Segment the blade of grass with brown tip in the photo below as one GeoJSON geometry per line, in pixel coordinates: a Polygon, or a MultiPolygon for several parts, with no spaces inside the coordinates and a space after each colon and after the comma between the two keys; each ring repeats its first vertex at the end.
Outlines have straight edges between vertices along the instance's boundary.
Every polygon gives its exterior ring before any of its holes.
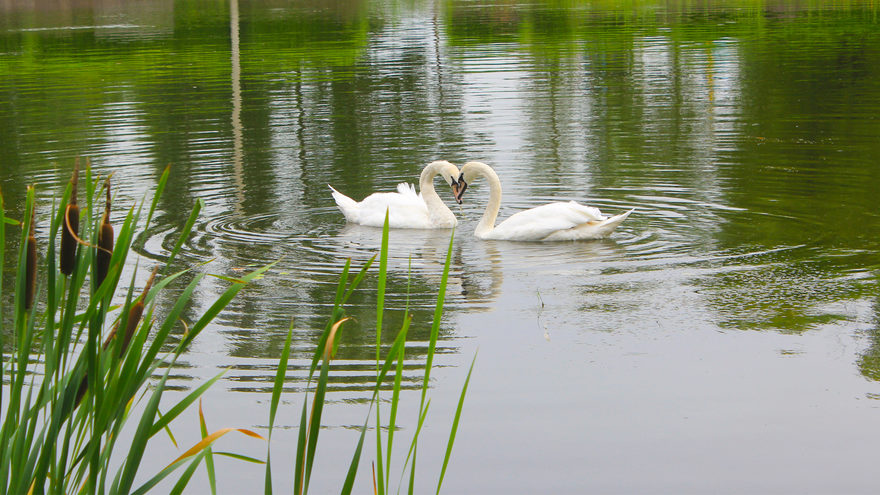
{"type": "Polygon", "coordinates": [[[182,454],[176,459],[170,463],[170,465],[176,463],[176,462],[195,455],[200,452],[205,451],[217,440],[229,433],[234,432],[238,432],[250,437],[262,440],[266,439],[252,430],[240,428],[222,428],[207,435],[189,449],[182,454]]]}

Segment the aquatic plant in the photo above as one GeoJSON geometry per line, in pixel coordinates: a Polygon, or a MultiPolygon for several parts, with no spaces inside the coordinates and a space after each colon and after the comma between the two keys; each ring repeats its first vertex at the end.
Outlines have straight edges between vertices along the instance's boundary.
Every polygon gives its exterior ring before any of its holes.
{"type": "MultiPolygon", "coordinates": [[[[114,246],[109,218],[110,194],[108,181],[104,215],[100,223],[93,224],[92,212],[95,187],[89,166],[85,172],[87,206],[81,209],[77,203],[78,166],[48,224],[48,246],[38,259],[36,194],[32,186],[27,192],[23,221],[7,218],[0,195],[0,289],[3,285],[7,227],[20,226],[23,235],[15,275],[14,301],[10,317],[5,319],[0,303],[0,372],[5,380],[0,402],[3,418],[0,428],[0,493],[143,493],[183,464],[198,465],[198,456],[229,429],[215,432],[140,487],[133,486],[147,442],[189,407],[220,375],[190,393],[160,416],[158,409],[169,373],[181,353],[244,285],[268,270],[266,266],[234,281],[181,337],[172,337],[172,330],[181,326],[179,318],[205,274],[195,274],[163,321],[153,320],[153,302],[158,294],[185,272],[162,273],[157,267],[138,296],[135,292],[139,269],[135,269],[121,304],[112,305],[145,205],[129,208],[114,246]],[[119,443],[121,431],[132,422],[132,443],[119,443]],[[158,380],[154,379],[161,365],[168,365],[158,380]],[[91,269],[91,291],[84,284],[91,269]],[[172,352],[159,356],[165,346],[173,346],[172,352]],[[61,230],[61,252],[55,248],[61,230]]],[[[143,228],[149,223],[169,176],[167,168],[161,177],[143,228]]],[[[173,260],[183,242],[179,242],[167,261],[173,260]]],[[[191,223],[181,232],[181,241],[190,233],[191,223]]],[[[252,436],[259,436],[247,430],[236,430],[252,436]]],[[[202,207],[197,203],[194,214],[202,207]]]]}
{"type": "MultiPolygon", "coordinates": [[[[388,216],[386,212],[379,257],[379,267],[376,318],[376,358],[377,372],[366,420],[361,429],[341,492],[351,494],[363,450],[363,446],[374,406],[376,410],[374,429],[376,436],[376,456],[373,467],[373,485],[375,493],[387,494],[391,492],[391,463],[392,451],[395,444],[394,433],[397,428],[397,410],[399,405],[406,340],[413,316],[407,311],[393,343],[383,359],[381,340],[388,258],[388,239],[389,235],[388,216]],[[393,379],[391,387],[390,411],[387,423],[383,424],[379,409],[379,398],[389,374],[393,371],[393,379]],[[382,431],[387,430],[387,437],[383,441],[382,431]]],[[[308,380],[310,385],[320,364],[310,409],[307,400],[303,400],[294,470],[295,476],[293,492],[298,495],[308,494],[310,476],[312,471],[326,393],[330,366],[337,342],[336,335],[349,318],[345,316],[344,305],[365,276],[375,259],[375,254],[349,283],[351,264],[348,259],[339,282],[331,316],[318,343],[309,369],[308,380]]],[[[407,493],[414,493],[418,439],[428,411],[427,393],[444,303],[452,252],[451,237],[441,280],[430,335],[429,345],[424,367],[417,424],[408,448],[405,465],[401,468],[401,481],[409,468],[407,493]]],[[[269,436],[270,441],[288,363],[292,329],[290,329],[280,359],[274,383],[269,415],[269,436]]],[[[464,383],[445,450],[444,462],[440,470],[436,489],[439,494],[451,454],[464,401],[474,362],[474,357],[464,383]]],[[[271,452],[270,448],[266,462],[265,495],[273,494],[271,452]]]]}
{"type": "MultiPolygon", "coordinates": [[[[265,494],[273,493],[271,447],[263,461],[232,453],[213,452],[212,443],[231,431],[262,439],[250,429],[225,428],[209,433],[199,404],[201,440],[137,487],[134,478],[144,479],[142,460],[149,440],[162,431],[221,377],[220,373],[173,404],[162,403],[164,414],[158,413],[166,381],[182,352],[247,283],[266,273],[271,263],[235,280],[224,277],[231,284],[194,324],[187,327],[179,319],[206,273],[195,273],[163,320],[153,319],[156,296],[190,270],[165,274],[157,265],[139,291],[136,287],[140,268],[136,266],[126,289],[119,286],[136,231],[149,225],[170,173],[165,169],[141,227],[146,200],[128,210],[115,240],[110,217],[112,202],[109,177],[100,191],[88,164],[85,169],[86,203],[81,210],[77,202],[79,164],[50,218],[44,257],[38,257],[36,191],[28,187],[23,221],[7,218],[0,193],[0,302],[4,301],[2,293],[7,226],[18,226],[22,232],[9,330],[0,303],[0,371],[5,385],[0,391],[0,495],[26,493],[146,493],[183,467],[171,493],[182,493],[204,460],[212,493],[217,493],[213,455],[225,455],[253,462],[265,462],[265,494]],[[100,221],[92,215],[102,191],[106,196],[100,221]],[[125,425],[130,444],[118,442],[125,425]],[[7,346],[3,336],[15,336],[7,346]],[[56,240],[60,237],[60,248],[56,258],[56,240]],[[160,356],[161,349],[174,349],[160,356]]],[[[376,378],[365,421],[356,444],[341,493],[351,493],[375,405],[376,454],[373,485],[375,493],[391,493],[391,466],[407,336],[412,317],[408,311],[392,345],[383,358],[381,340],[388,258],[388,220],[386,215],[380,251],[376,325],[376,378]],[[383,425],[378,404],[389,374],[393,375],[388,422],[383,425]]],[[[339,281],[332,312],[312,357],[308,380],[315,388],[303,398],[292,492],[306,495],[314,465],[331,363],[338,344],[337,336],[346,321],[344,306],[366,276],[377,256],[373,256],[352,278],[350,260],[346,263],[339,281]]],[[[416,425],[401,473],[401,483],[409,467],[408,492],[414,491],[418,438],[430,404],[427,393],[443,308],[452,250],[451,238],[431,329],[416,425]]],[[[292,325],[279,360],[269,412],[268,437],[270,441],[288,365],[292,325]]],[[[436,488],[439,493],[450,456],[473,365],[472,361],[459,401],[436,488]]],[[[168,270],[193,227],[202,204],[199,200],[163,266],[168,270]]]]}

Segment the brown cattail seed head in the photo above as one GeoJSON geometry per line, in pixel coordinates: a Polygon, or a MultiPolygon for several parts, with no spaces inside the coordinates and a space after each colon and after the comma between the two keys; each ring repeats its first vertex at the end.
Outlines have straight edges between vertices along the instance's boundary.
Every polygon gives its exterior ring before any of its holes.
{"type": "Polygon", "coordinates": [[[72,189],[70,200],[66,208],[62,227],[60,251],[60,270],[63,274],[68,276],[72,273],[76,258],[79,217],[80,210],[77,204],[77,190],[79,161],[78,158],[75,162],[73,174],[70,182],[72,189]]]}
{"type": "Polygon", "coordinates": [[[29,233],[27,238],[26,255],[26,285],[24,303],[25,310],[29,310],[33,307],[36,283],[36,278],[37,252],[35,234],[35,209],[33,210],[31,219],[29,233]]]}
{"type": "Polygon", "coordinates": [[[105,186],[106,188],[106,197],[105,210],[98,233],[98,249],[96,255],[96,265],[95,269],[96,277],[96,286],[100,286],[106,278],[108,272],[114,244],[114,230],[109,221],[110,210],[111,206],[110,181],[108,176],[105,186]]]}

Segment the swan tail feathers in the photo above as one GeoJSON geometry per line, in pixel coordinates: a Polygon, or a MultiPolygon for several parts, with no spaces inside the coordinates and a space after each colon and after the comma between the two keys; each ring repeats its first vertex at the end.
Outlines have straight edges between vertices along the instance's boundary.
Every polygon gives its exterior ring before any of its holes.
{"type": "Polygon", "coordinates": [[[399,183],[397,187],[397,192],[400,194],[409,196],[410,195],[417,197],[421,196],[416,190],[414,185],[406,183],[399,183]]]}
{"type": "Polygon", "coordinates": [[[634,208],[624,213],[610,217],[595,224],[595,231],[598,236],[606,236],[612,233],[634,210],[634,208]]]}
{"type": "Polygon", "coordinates": [[[339,209],[343,214],[347,221],[357,223],[359,210],[359,206],[357,202],[351,198],[341,193],[328,184],[328,186],[332,192],[332,195],[339,209]]]}

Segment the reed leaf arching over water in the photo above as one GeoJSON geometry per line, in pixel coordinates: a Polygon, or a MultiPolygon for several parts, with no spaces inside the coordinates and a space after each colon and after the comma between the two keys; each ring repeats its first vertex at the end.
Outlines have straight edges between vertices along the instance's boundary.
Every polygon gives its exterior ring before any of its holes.
{"type": "MultiPolygon", "coordinates": [[[[0,429],[0,495],[24,493],[146,493],[183,466],[172,493],[182,493],[200,463],[205,460],[212,494],[217,492],[211,445],[230,431],[256,438],[264,438],[248,429],[222,428],[210,433],[199,405],[201,440],[137,487],[134,483],[144,469],[143,458],[150,439],[165,429],[223,375],[218,374],[174,404],[162,404],[164,415],[158,412],[168,376],[185,349],[246,284],[268,272],[273,263],[236,279],[223,278],[232,283],[191,326],[179,321],[205,274],[196,274],[161,321],[154,318],[154,302],[160,292],[186,272],[164,273],[155,267],[141,290],[137,290],[138,269],[124,289],[119,284],[136,231],[147,228],[171,169],[163,172],[143,226],[140,219],[144,204],[130,208],[120,226],[114,247],[109,178],[104,184],[105,206],[101,221],[94,221],[92,206],[99,195],[88,165],[85,170],[87,206],[81,211],[76,203],[78,169],[76,165],[67,202],[51,215],[46,255],[37,257],[36,222],[38,215],[34,187],[28,187],[23,222],[7,218],[0,194],[0,288],[6,239],[6,225],[20,225],[21,235],[12,317],[14,338],[10,347],[3,340],[3,304],[0,308],[0,371],[6,384],[0,391],[0,408],[4,417],[0,429]],[[183,327],[183,334],[170,353],[160,356],[174,329],[183,327]],[[135,430],[130,444],[117,443],[127,422],[135,430]],[[89,255],[76,255],[78,243],[92,248],[89,255]],[[124,295],[124,304],[111,306],[111,299],[124,295]],[[86,275],[91,271],[95,280],[86,291],[86,275]],[[60,233],[60,254],[56,259],[56,240],[60,233]],[[78,231],[81,218],[84,231],[81,238],[78,231]]],[[[296,460],[294,493],[307,494],[316,453],[332,358],[339,341],[337,336],[348,319],[343,308],[372,265],[375,255],[351,278],[349,259],[341,275],[331,315],[315,350],[308,378],[310,386],[318,371],[311,400],[303,400],[296,460]]],[[[341,493],[351,494],[374,404],[377,409],[376,419],[379,491],[390,494],[390,464],[397,405],[401,399],[401,373],[411,316],[408,312],[385,358],[377,339],[377,374],[373,393],[341,493]],[[383,425],[377,407],[389,372],[396,370],[392,387],[390,424],[383,425]],[[386,458],[382,459],[382,431],[388,427],[386,458]]],[[[415,469],[415,445],[429,405],[424,400],[451,258],[448,253],[433,324],[431,352],[426,362],[423,402],[400,479],[409,467],[411,494],[415,469]]],[[[286,376],[293,325],[278,365],[269,413],[269,440],[286,376]]],[[[459,402],[437,486],[439,492],[452,447],[470,374],[469,370],[459,402]]],[[[380,280],[384,279],[387,262],[388,227],[386,220],[380,257],[380,280]]],[[[272,493],[272,461],[267,451],[265,493],[272,493]]],[[[202,203],[196,203],[192,217],[180,235],[188,237],[202,203]]],[[[377,305],[377,330],[385,310],[381,296],[377,305]]],[[[230,454],[242,460],[264,462],[241,455],[230,454]]]]}

